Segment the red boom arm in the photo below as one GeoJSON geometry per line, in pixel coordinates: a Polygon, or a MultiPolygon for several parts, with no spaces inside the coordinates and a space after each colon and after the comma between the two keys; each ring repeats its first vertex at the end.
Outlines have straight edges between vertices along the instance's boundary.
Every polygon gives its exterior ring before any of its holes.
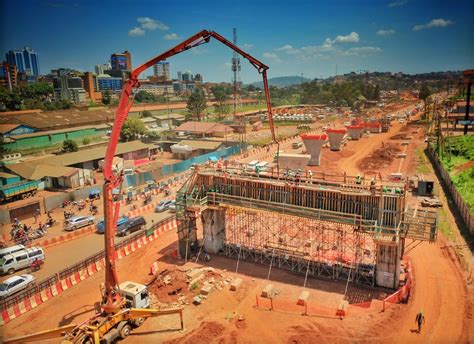
{"type": "Polygon", "coordinates": [[[108,313],[113,313],[117,311],[121,308],[123,301],[118,291],[118,278],[115,265],[116,259],[116,252],[114,246],[114,236],[119,210],[119,202],[114,206],[112,191],[122,184],[123,179],[123,175],[115,175],[112,170],[112,162],[115,155],[121,129],[127,117],[134,100],[134,90],[140,86],[138,78],[140,74],[157,63],[170,57],[192,48],[209,42],[212,37],[224,44],[241,55],[246,59],[262,74],[268,114],[268,118],[273,142],[277,142],[274,129],[272,112],[267,77],[267,66],[252,56],[248,54],[226,39],[214,31],[203,30],[164,53],[146,62],[132,71],[128,80],[124,83],[116,114],[112,131],[106,153],[103,171],[105,183],[103,189],[104,206],[105,244],[105,288],[102,303],[103,310],[108,313]]]}

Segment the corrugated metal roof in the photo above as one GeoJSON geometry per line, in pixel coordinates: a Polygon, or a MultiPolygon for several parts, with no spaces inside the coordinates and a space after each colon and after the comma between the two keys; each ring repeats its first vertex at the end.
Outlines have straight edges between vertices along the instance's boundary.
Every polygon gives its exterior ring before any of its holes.
{"type": "Polygon", "coordinates": [[[7,168],[18,175],[26,179],[31,180],[37,180],[41,179],[45,177],[51,177],[56,178],[64,176],[69,176],[77,172],[76,168],[60,166],[42,165],[31,165],[22,163],[22,164],[9,165],[7,168]]]}
{"type": "Polygon", "coordinates": [[[87,126],[74,127],[72,128],[66,129],[62,129],[43,131],[33,133],[18,135],[11,136],[12,139],[20,139],[32,137],[36,137],[56,134],[65,133],[83,130],[90,129],[102,129],[109,128],[109,126],[104,124],[103,125],[87,126]]]}
{"type": "Polygon", "coordinates": [[[217,141],[213,141],[193,140],[183,140],[179,142],[179,145],[186,145],[192,147],[194,151],[194,149],[217,150],[222,144],[222,142],[217,141]]]}
{"type": "MultiPolygon", "coordinates": [[[[61,167],[65,167],[93,160],[99,160],[104,158],[107,147],[99,147],[92,149],[43,158],[17,164],[9,165],[7,167],[8,169],[24,178],[34,180],[40,179],[44,177],[36,178],[32,178],[43,174],[46,172],[50,174],[54,174],[50,169],[61,167]],[[37,170],[35,169],[39,166],[46,166],[45,171],[41,168],[37,170]]],[[[116,154],[118,155],[144,149],[149,149],[152,145],[145,144],[140,141],[131,141],[133,142],[120,143],[117,147],[116,154]]],[[[61,172],[61,176],[68,171],[71,172],[71,170],[59,169],[57,170],[61,172]]]]}
{"type": "Polygon", "coordinates": [[[224,124],[212,122],[204,122],[190,121],[185,123],[184,123],[173,130],[178,131],[182,131],[200,133],[210,133],[218,131],[226,131],[231,134],[234,130],[231,127],[224,124]]]}
{"type": "Polygon", "coordinates": [[[21,124],[6,123],[4,124],[0,124],[0,133],[3,134],[7,133],[12,130],[20,126],[21,124]]]}

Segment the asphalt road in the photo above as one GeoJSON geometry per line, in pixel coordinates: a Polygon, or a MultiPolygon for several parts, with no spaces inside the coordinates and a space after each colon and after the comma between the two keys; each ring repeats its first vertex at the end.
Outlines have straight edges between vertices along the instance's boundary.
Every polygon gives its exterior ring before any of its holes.
{"type": "MultiPolygon", "coordinates": [[[[40,271],[31,273],[40,281],[73,265],[83,260],[88,257],[100,252],[104,249],[104,237],[102,234],[92,233],[73,240],[45,249],[45,263],[40,271]]],[[[151,226],[152,221],[157,222],[171,215],[168,211],[166,211],[161,213],[149,212],[142,215],[147,221],[147,227],[151,226]]],[[[119,237],[115,236],[115,243],[119,243],[128,237],[119,237]]],[[[18,275],[28,273],[28,269],[24,269],[16,272],[15,274],[18,275]]],[[[11,276],[9,275],[4,275],[0,277],[0,283],[11,276]]]]}

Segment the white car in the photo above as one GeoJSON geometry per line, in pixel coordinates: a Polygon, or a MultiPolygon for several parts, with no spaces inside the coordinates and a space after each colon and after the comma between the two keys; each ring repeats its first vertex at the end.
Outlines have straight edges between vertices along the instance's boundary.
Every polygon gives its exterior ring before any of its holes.
{"type": "Polygon", "coordinates": [[[5,298],[13,294],[26,288],[26,287],[35,283],[35,276],[28,274],[23,275],[10,277],[2,283],[0,285],[0,298],[5,298]]]}
{"type": "Polygon", "coordinates": [[[74,216],[70,218],[64,222],[64,230],[68,231],[72,231],[85,226],[94,224],[95,220],[96,220],[94,216],[88,215],[81,215],[79,216],[74,216]]]}

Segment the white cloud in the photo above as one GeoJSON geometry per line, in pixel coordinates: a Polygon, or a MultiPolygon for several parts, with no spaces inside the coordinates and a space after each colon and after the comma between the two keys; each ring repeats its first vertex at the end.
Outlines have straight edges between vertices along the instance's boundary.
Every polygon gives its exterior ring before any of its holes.
{"type": "Polygon", "coordinates": [[[276,53],[268,52],[264,52],[262,56],[267,59],[270,60],[275,63],[281,63],[282,61],[276,53]]]}
{"type": "Polygon", "coordinates": [[[207,49],[200,47],[195,47],[191,49],[190,48],[191,53],[195,55],[203,55],[207,53],[208,51],[207,49]]]}
{"type": "Polygon", "coordinates": [[[286,53],[287,54],[296,54],[300,53],[300,51],[292,46],[288,44],[276,49],[278,51],[282,51],[286,53]]]}
{"type": "Polygon", "coordinates": [[[142,29],[149,30],[155,30],[157,29],[165,31],[165,30],[169,30],[169,27],[167,25],[160,21],[158,21],[149,17],[139,17],[141,18],[137,18],[137,20],[141,25],[142,29]]]}
{"type": "Polygon", "coordinates": [[[354,47],[340,53],[340,55],[345,56],[363,56],[372,55],[378,53],[379,53],[383,50],[381,48],[377,47],[365,46],[367,47],[354,47]]]}
{"type": "Polygon", "coordinates": [[[170,34],[166,34],[164,37],[165,40],[178,40],[180,38],[176,33],[172,33],[170,34]]]}
{"type": "Polygon", "coordinates": [[[339,35],[333,40],[332,41],[328,39],[326,41],[333,43],[355,43],[359,42],[360,38],[359,34],[355,32],[351,32],[351,33],[345,36],[339,35]]]}
{"type": "Polygon", "coordinates": [[[408,3],[408,0],[398,0],[394,1],[388,4],[388,7],[397,7],[402,6],[408,3]]]}
{"type": "Polygon", "coordinates": [[[392,29],[387,29],[389,30],[380,29],[382,30],[378,30],[376,34],[380,36],[388,36],[392,35],[396,33],[396,31],[392,29]]]}
{"type": "Polygon", "coordinates": [[[442,28],[454,24],[451,20],[447,20],[442,18],[437,18],[439,19],[434,19],[429,22],[430,23],[424,24],[420,24],[416,25],[411,29],[414,31],[419,31],[424,29],[437,28],[442,28]]]}
{"type": "Polygon", "coordinates": [[[134,36],[141,36],[145,35],[145,30],[144,30],[139,27],[136,27],[130,30],[129,29],[128,35],[133,37],[134,36]]]}
{"type": "Polygon", "coordinates": [[[253,48],[254,45],[253,44],[245,43],[242,45],[242,49],[247,50],[253,48]]]}

